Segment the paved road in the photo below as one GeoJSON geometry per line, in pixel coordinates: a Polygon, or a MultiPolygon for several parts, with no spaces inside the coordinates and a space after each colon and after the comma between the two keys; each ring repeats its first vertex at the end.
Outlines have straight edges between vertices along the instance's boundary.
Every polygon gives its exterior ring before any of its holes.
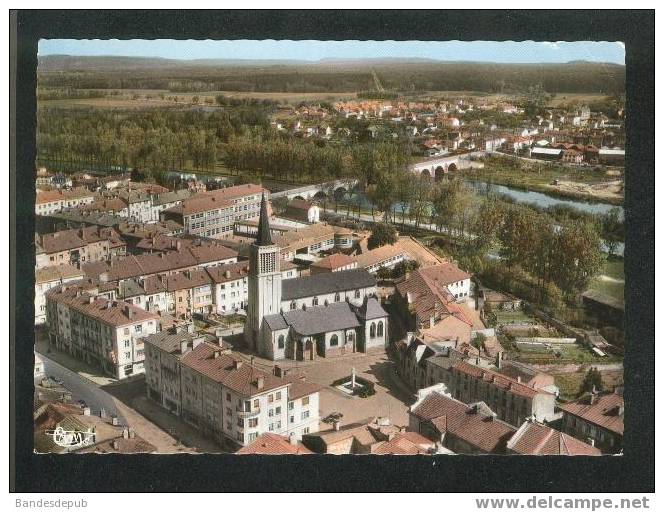
{"type": "Polygon", "coordinates": [[[111,395],[94,384],[81,376],[49,358],[41,352],[39,356],[43,359],[45,375],[53,376],[62,380],[64,387],[71,391],[73,400],[84,400],[91,409],[93,414],[98,414],[102,407],[109,416],[116,415],[122,424],[126,424],[126,419],[118,409],[115,400],[111,395]]]}

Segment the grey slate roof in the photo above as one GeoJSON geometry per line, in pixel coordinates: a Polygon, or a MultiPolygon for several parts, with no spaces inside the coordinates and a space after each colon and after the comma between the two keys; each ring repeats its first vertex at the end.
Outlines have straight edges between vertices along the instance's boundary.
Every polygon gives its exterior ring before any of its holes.
{"type": "Polygon", "coordinates": [[[375,277],[364,269],[354,269],[345,271],[321,273],[307,276],[284,280],[282,283],[282,300],[290,300],[326,294],[376,286],[376,281],[375,277]]]}
{"type": "Polygon", "coordinates": [[[373,297],[367,297],[362,305],[357,310],[357,316],[363,319],[368,320],[387,317],[388,313],[383,309],[377,299],[373,297]]]}
{"type": "Polygon", "coordinates": [[[269,219],[267,211],[267,204],[264,192],[261,201],[261,207],[258,228],[258,232],[255,244],[259,246],[268,246],[273,245],[271,235],[269,223],[269,219]]]}
{"type": "Polygon", "coordinates": [[[267,315],[263,317],[264,321],[266,322],[269,327],[271,331],[274,331],[288,328],[288,325],[284,319],[282,314],[275,314],[271,315],[267,315]]]}
{"type": "Polygon", "coordinates": [[[333,331],[358,327],[360,324],[350,304],[343,302],[331,304],[327,306],[310,307],[305,310],[294,310],[283,313],[284,320],[299,334],[306,336],[333,331]]]}

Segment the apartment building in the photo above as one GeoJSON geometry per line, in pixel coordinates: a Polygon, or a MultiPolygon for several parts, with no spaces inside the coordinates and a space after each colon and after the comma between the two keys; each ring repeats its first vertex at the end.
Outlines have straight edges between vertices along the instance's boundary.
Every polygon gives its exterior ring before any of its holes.
{"type": "Polygon", "coordinates": [[[506,422],[500,420],[496,415],[486,404],[481,402],[468,405],[440,391],[436,386],[419,390],[418,399],[411,407],[409,411],[409,430],[416,432],[433,441],[453,453],[462,454],[505,454],[507,450],[507,445],[517,429],[506,422]]]}
{"type": "Polygon", "coordinates": [[[450,382],[449,391],[454,398],[466,403],[471,403],[481,401],[487,404],[496,413],[498,418],[518,427],[529,418],[533,419],[539,422],[552,421],[558,418],[555,412],[555,394],[545,390],[505,376],[493,370],[472,365],[465,361],[461,361],[452,366],[451,371],[453,376],[450,382]]]}
{"type": "Polygon", "coordinates": [[[35,325],[40,325],[45,323],[46,319],[46,304],[45,293],[54,287],[64,283],[76,281],[85,277],[84,273],[79,269],[67,264],[59,265],[41,268],[35,271],[35,325]]]}
{"type": "Polygon", "coordinates": [[[97,225],[83,228],[61,231],[43,235],[37,235],[35,240],[36,250],[36,269],[43,268],[49,266],[67,264],[78,268],[87,263],[105,261],[109,261],[114,257],[126,255],[126,244],[114,228],[102,228],[97,225]]]}
{"type": "Polygon", "coordinates": [[[146,344],[150,346],[146,367],[146,378],[149,396],[224,445],[236,448],[250,444],[262,434],[292,435],[296,439],[301,439],[301,435],[318,431],[319,413],[318,386],[293,377],[283,377],[278,367],[271,374],[249,364],[223,347],[194,339],[171,344],[170,358],[163,356],[170,349],[151,337],[146,344]],[[163,375],[167,375],[168,385],[164,382],[163,375]],[[154,373],[160,373],[160,377],[155,377],[154,373]]]}
{"type": "Polygon", "coordinates": [[[227,238],[233,235],[234,226],[236,222],[257,218],[260,212],[261,195],[268,191],[257,185],[247,184],[196,194],[177,205],[163,210],[160,215],[162,220],[173,220],[183,225],[185,234],[213,238],[227,238]]]}
{"type": "Polygon", "coordinates": [[[616,392],[603,394],[593,392],[576,400],[560,405],[563,412],[562,427],[563,431],[578,439],[595,446],[604,453],[619,453],[622,449],[624,426],[624,401],[622,396],[616,392]]]}
{"type": "Polygon", "coordinates": [[[49,342],[59,350],[68,352],[74,357],[100,368],[106,373],[118,379],[144,372],[144,337],[157,332],[159,319],[156,314],[127,303],[114,301],[82,291],[79,286],[63,284],[46,292],[46,323],[48,330],[49,342]]]}
{"type": "Polygon", "coordinates": [[[242,262],[232,263],[206,269],[214,284],[214,294],[215,312],[222,315],[227,314],[234,313],[247,307],[248,299],[248,281],[249,265],[247,261],[242,262]]]}
{"type": "Polygon", "coordinates": [[[94,202],[95,197],[94,193],[84,188],[76,188],[67,190],[38,190],[35,205],[35,215],[46,215],[58,212],[65,208],[76,207],[94,202]]]}

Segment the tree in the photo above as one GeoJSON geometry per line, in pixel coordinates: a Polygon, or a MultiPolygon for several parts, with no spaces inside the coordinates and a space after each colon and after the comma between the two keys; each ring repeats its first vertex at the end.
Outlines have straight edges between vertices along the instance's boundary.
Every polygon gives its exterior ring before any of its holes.
{"type": "Polygon", "coordinates": [[[561,225],[557,231],[552,258],[551,273],[553,280],[568,297],[577,292],[585,290],[591,281],[597,274],[601,268],[604,260],[601,250],[601,241],[595,223],[582,220],[573,220],[561,225]]]}
{"type": "Polygon", "coordinates": [[[616,207],[612,209],[601,218],[601,230],[602,236],[610,257],[613,256],[618,245],[618,243],[624,240],[624,225],[620,218],[620,209],[616,207]]]}
{"type": "Polygon", "coordinates": [[[486,341],[486,337],[483,333],[479,332],[478,332],[472,340],[471,342],[472,346],[481,351],[484,347],[484,342],[486,341]]]}
{"type": "Polygon", "coordinates": [[[591,367],[586,374],[583,380],[581,387],[581,393],[588,392],[600,392],[604,390],[601,372],[595,367],[591,367]]]}
{"type": "Polygon", "coordinates": [[[368,240],[368,249],[370,250],[385,245],[397,243],[397,233],[395,227],[387,223],[378,223],[380,224],[375,224],[371,234],[368,240]]]}

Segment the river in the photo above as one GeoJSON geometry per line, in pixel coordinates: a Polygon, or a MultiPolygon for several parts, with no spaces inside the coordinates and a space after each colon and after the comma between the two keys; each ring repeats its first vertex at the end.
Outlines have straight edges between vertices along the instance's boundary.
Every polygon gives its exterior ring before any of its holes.
{"type": "Polygon", "coordinates": [[[617,206],[607,203],[589,202],[573,199],[565,199],[544,193],[519,189],[504,185],[494,184],[481,181],[463,180],[467,185],[476,192],[480,194],[484,194],[493,193],[506,196],[511,198],[518,203],[522,203],[533,204],[539,207],[546,208],[559,205],[569,207],[584,212],[594,214],[606,214],[613,208],[618,208],[620,212],[620,218],[624,220],[624,210],[622,206],[617,206]]]}

